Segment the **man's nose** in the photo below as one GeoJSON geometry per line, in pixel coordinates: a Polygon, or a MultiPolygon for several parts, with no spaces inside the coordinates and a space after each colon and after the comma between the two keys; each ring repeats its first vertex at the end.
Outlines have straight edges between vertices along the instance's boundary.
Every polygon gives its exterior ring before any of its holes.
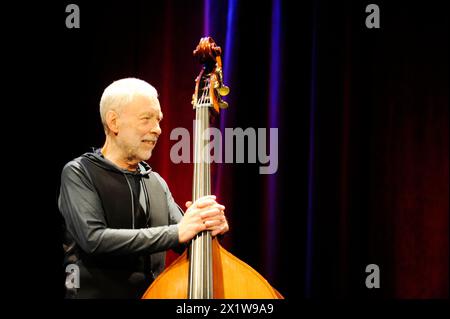
{"type": "Polygon", "coordinates": [[[152,127],[151,133],[156,134],[159,136],[162,132],[161,128],[158,122],[153,128],[152,127]]]}

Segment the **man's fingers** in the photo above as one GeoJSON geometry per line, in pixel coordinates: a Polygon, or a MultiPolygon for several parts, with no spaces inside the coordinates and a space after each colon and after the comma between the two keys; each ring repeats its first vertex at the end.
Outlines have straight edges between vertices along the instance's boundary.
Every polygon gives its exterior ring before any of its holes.
{"type": "Polygon", "coordinates": [[[216,196],[214,195],[206,195],[208,196],[204,196],[196,200],[195,203],[196,207],[201,208],[211,205],[215,203],[216,203],[216,196]]]}
{"type": "Polygon", "coordinates": [[[223,210],[220,206],[218,207],[210,207],[206,209],[201,211],[199,215],[203,220],[216,219],[224,219],[224,214],[223,210]]]}
{"type": "Polygon", "coordinates": [[[218,233],[219,235],[221,231],[222,230],[218,229],[216,230],[215,230],[211,232],[211,236],[213,236],[213,237],[218,235],[218,233]]]}
{"type": "Polygon", "coordinates": [[[213,237],[219,234],[220,234],[224,233],[227,228],[225,225],[220,226],[212,227],[213,228],[208,230],[211,230],[211,234],[213,237]]]}
{"type": "Polygon", "coordinates": [[[223,211],[225,210],[225,206],[217,203],[215,203],[211,205],[206,207],[199,210],[200,215],[203,217],[207,217],[206,213],[209,211],[214,210],[214,211],[218,210],[219,211],[223,211]]]}
{"type": "Polygon", "coordinates": [[[208,230],[213,230],[217,228],[218,227],[223,224],[224,220],[223,219],[219,219],[217,220],[209,220],[204,222],[204,223],[208,230]]]}
{"type": "Polygon", "coordinates": [[[185,204],[186,208],[188,208],[192,205],[192,201],[187,201],[185,204]]]}

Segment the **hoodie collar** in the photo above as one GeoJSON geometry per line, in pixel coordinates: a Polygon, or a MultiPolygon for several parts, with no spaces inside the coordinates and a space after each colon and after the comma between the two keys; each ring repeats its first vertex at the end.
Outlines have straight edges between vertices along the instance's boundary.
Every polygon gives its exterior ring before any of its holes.
{"type": "Polygon", "coordinates": [[[101,152],[101,148],[97,148],[90,152],[83,154],[83,157],[85,157],[95,164],[107,170],[113,171],[119,173],[132,175],[147,176],[152,172],[152,167],[144,161],[138,162],[138,170],[133,172],[119,167],[109,160],[105,158],[101,152]]]}

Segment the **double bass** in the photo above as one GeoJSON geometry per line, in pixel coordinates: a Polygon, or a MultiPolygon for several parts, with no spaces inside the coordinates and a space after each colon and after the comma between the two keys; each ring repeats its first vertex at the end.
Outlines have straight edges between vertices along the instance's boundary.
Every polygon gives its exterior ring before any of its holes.
{"type": "MultiPolygon", "coordinates": [[[[267,282],[258,272],[223,248],[218,241],[217,237],[212,238],[210,231],[203,231],[196,235],[191,241],[188,249],[158,276],[143,295],[142,299],[283,299],[282,295],[267,282]]],[[[227,103],[221,98],[229,93],[229,89],[223,82],[221,55],[221,49],[211,37],[203,37],[193,53],[203,66],[196,80],[195,90],[192,101],[193,107],[196,113],[196,123],[194,133],[194,147],[193,202],[203,196],[211,194],[210,154],[208,148],[210,141],[203,133],[209,127],[210,117],[218,115],[220,109],[228,107],[227,103]]]]}

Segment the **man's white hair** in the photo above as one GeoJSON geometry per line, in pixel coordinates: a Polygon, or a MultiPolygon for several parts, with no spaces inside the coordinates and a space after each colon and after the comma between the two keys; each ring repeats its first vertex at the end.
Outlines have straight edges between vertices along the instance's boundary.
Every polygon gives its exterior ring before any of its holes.
{"type": "Polygon", "coordinates": [[[158,94],[154,87],[145,81],[135,78],[124,78],[111,83],[103,92],[100,102],[100,117],[106,133],[108,129],[106,122],[106,114],[109,110],[113,110],[119,112],[121,108],[132,102],[135,95],[145,96],[151,100],[157,100],[158,94]]]}

